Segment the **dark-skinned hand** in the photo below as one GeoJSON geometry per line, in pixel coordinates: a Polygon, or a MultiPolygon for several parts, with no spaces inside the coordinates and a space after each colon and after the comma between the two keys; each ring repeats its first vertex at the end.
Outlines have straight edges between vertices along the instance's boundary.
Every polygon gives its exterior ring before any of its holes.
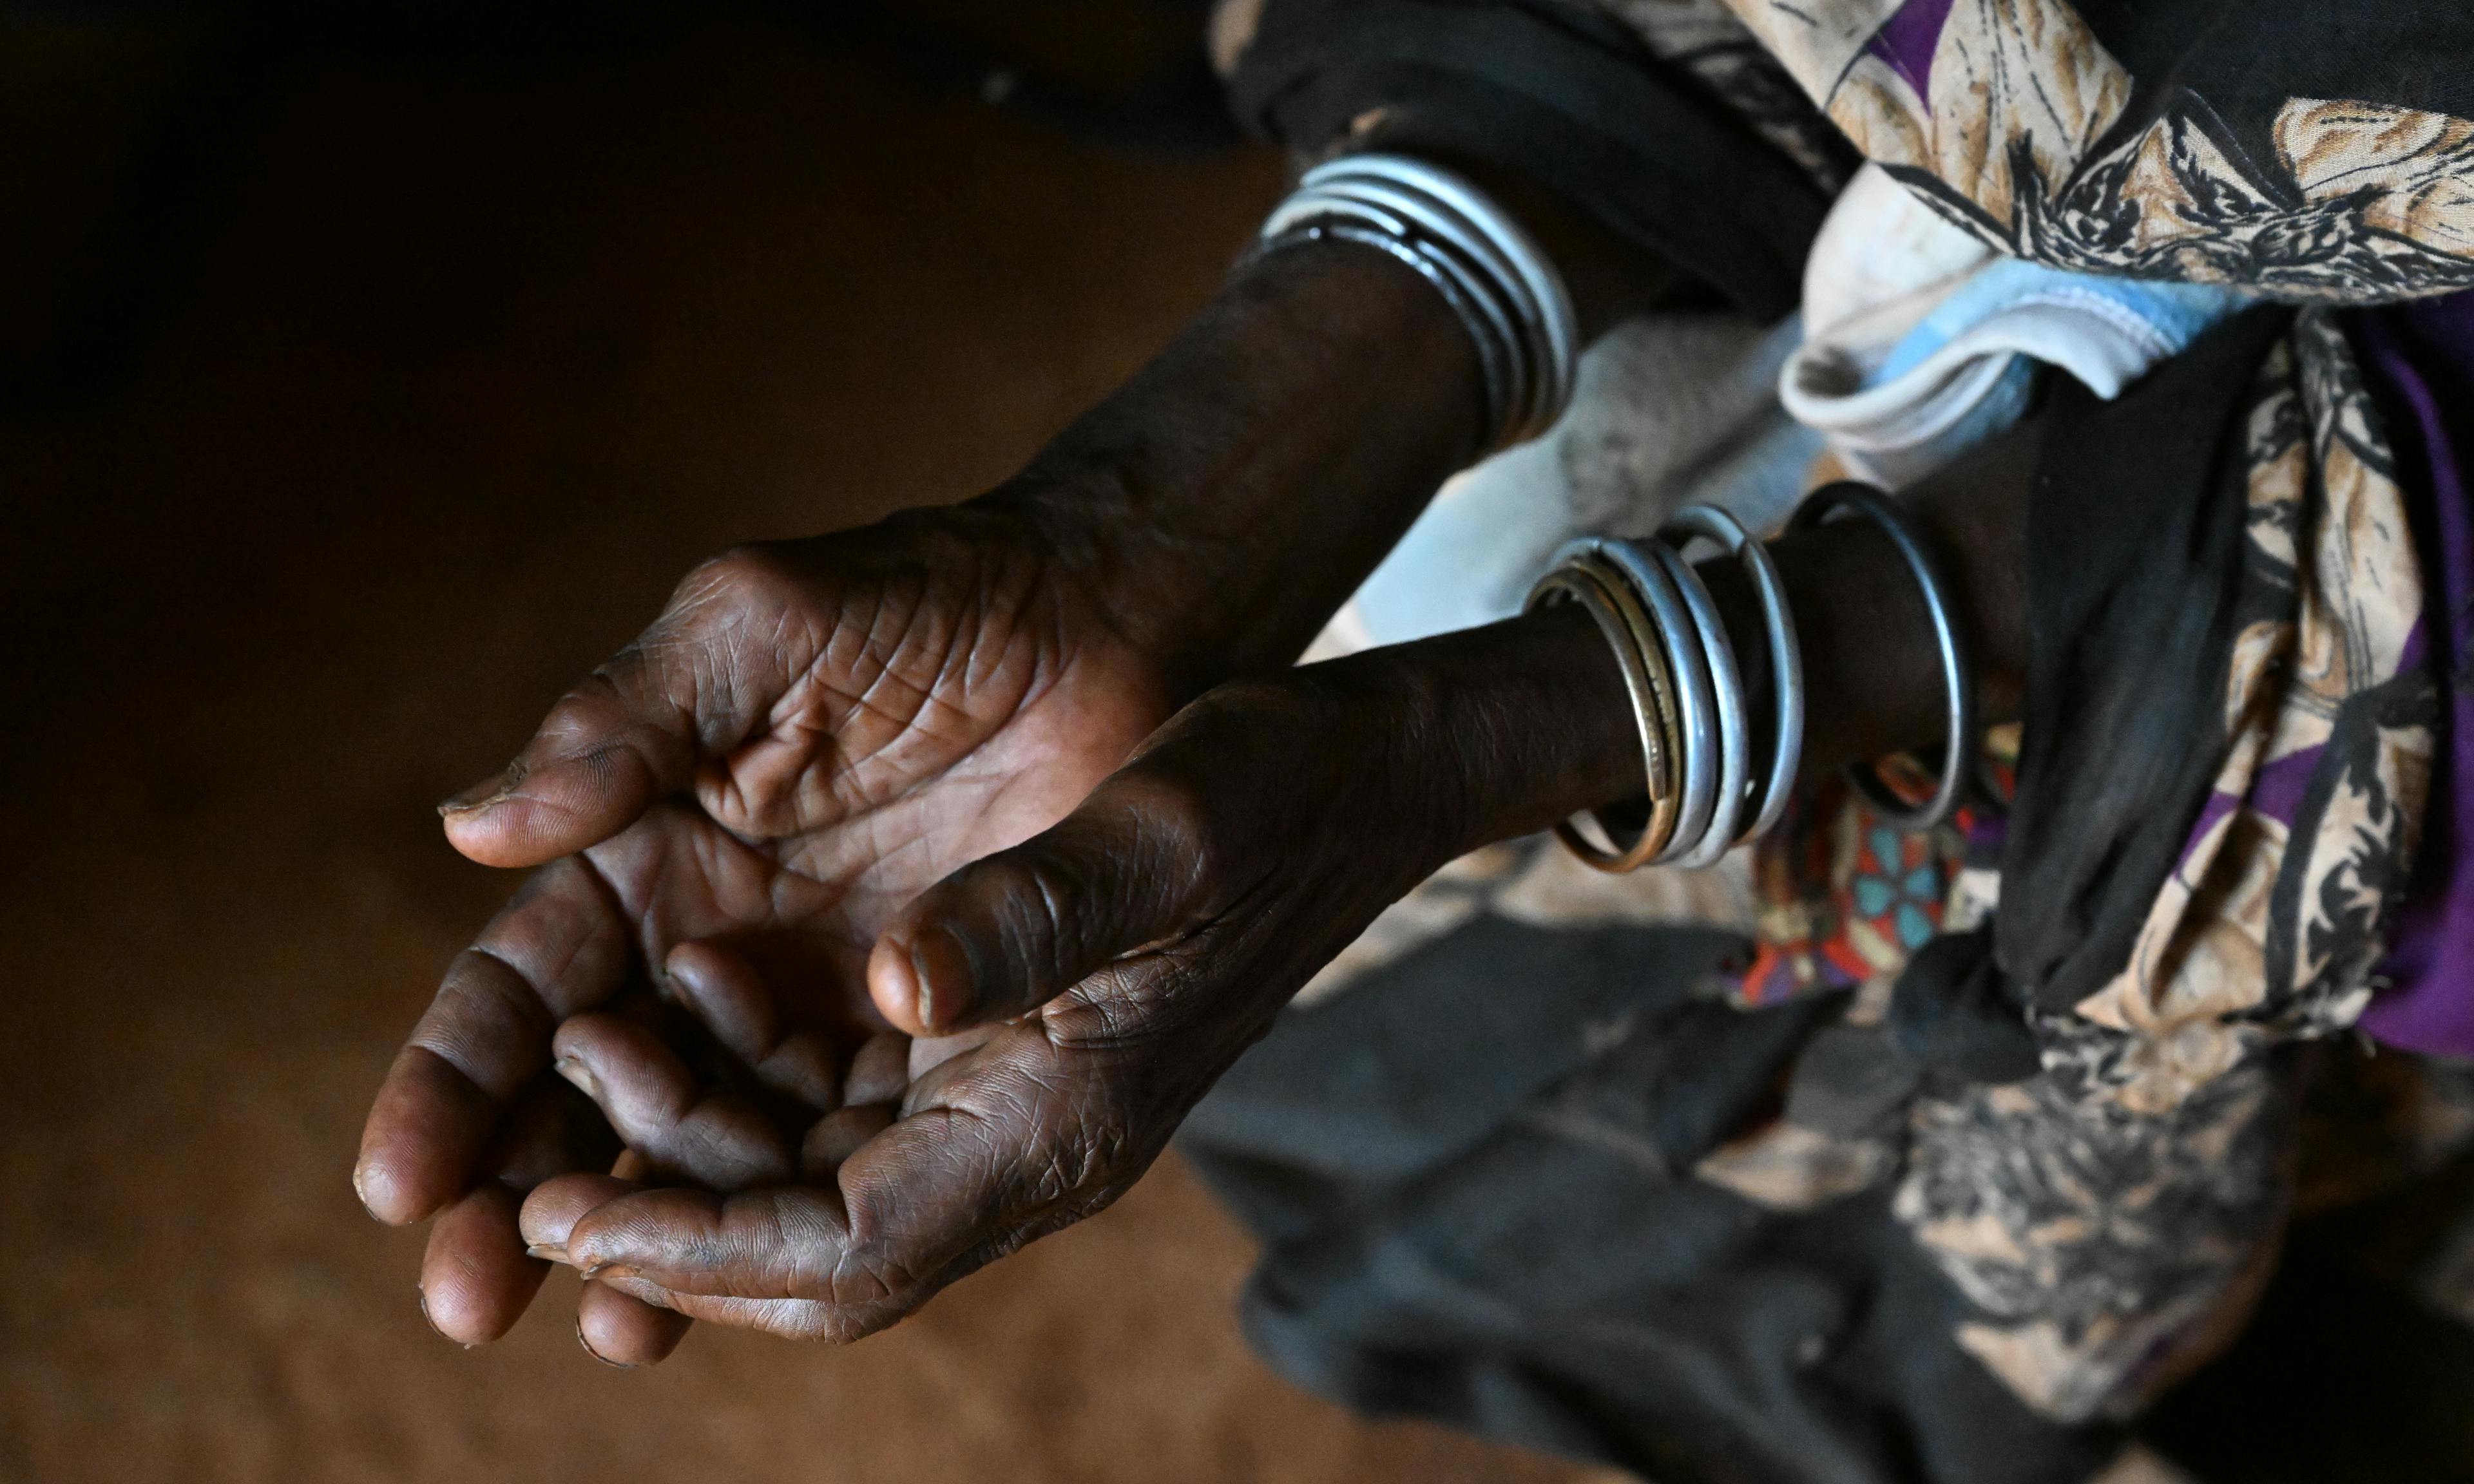
{"type": "MultiPolygon", "coordinates": [[[[875,1008],[897,1028],[921,1036],[905,1062],[890,1038],[849,1106],[803,1130],[767,1128],[736,1094],[702,1082],[667,1042],[611,1016],[568,1022],[559,1046],[630,1144],[696,1185],[642,1188],[610,1175],[575,1174],[542,1183],[522,1207],[525,1237],[596,1280],[658,1306],[790,1336],[849,1340],[889,1324],[956,1278],[1113,1202],[1147,1169],[1189,1109],[1308,978],[1415,882],[1475,843],[1539,827],[1576,799],[1619,796],[1637,767],[1616,670],[1584,615],[1567,610],[1220,688],[1183,710],[1054,828],[948,875],[893,918],[866,968],[875,1008]]],[[[691,970],[733,988],[687,994],[721,1042],[753,1050],[765,1039],[731,1027],[767,1021],[766,995],[795,987],[717,958],[691,970]]]]}
{"type": "MultiPolygon", "coordinates": [[[[837,1112],[768,1124],[667,1041],[611,1016],[571,1020],[558,1039],[616,1128],[673,1180],[667,1189],[596,1174],[549,1179],[523,1204],[522,1229],[541,1249],[655,1306],[801,1336],[850,1338],[885,1325],[975,1267],[1107,1205],[1144,1172],[1186,1113],[1291,995],[1386,905],[1453,855],[1638,790],[1641,762],[1619,674],[1589,618],[1567,608],[1216,690],[1177,715],[1060,824],[1018,847],[956,871],[893,918],[866,969],[875,1008],[899,1031],[864,1047],[837,1112]]],[[[1776,548],[1807,647],[1808,775],[1932,735],[1941,705],[1928,616],[1898,554],[1867,524],[1801,532],[1776,548]]],[[[2024,652],[2016,583],[2025,441],[2004,440],[1923,491],[1911,508],[1949,552],[1993,715],[2010,714],[2024,652]]],[[[672,969],[711,1037],[745,1061],[766,1045],[773,1002],[798,988],[719,956],[672,969]]],[[[1758,605],[1730,562],[1704,567],[1742,656],[1759,658],[1758,605]]]]}
{"type": "MultiPolygon", "coordinates": [[[[1157,668],[1110,625],[1055,556],[1055,543],[1017,513],[971,506],[908,514],[859,532],[743,549],[698,568],[644,634],[564,698],[505,773],[443,807],[449,838],[465,855],[492,865],[543,867],[455,962],[380,1090],[365,1131],[354,1185],[373,1213],[393,1224],[436,1217],[423,1269],[423,1305],[436,1328],[469,1345],[504,1333],[530,1301],[549,1264],[526,1255],[516,1218],[524,1192],[551,1174],[610,1170],[617,1131],[652,1172],[688,1171],[726,1188],[792,1173],[751,1131],[841,1108],[848,1092],[906,1078],[905,1049],[868,1006],[863,969],[879,933],[917,894],[965,862],[1019,842],[1065,815],[1171,708],[1157,668]],[[740,1069],[735,1089],[683,1122],[603,1092],[607,1127],[564,1081],[590,1082],[567,1044],[660,1041],[652,984],[716,1029],[709,1058],[740,1069]]],[[[685,1321],[601,1284],[587,1284],[578,1333],[596,1354],[622,1363],[657,1358],[674,1345],[685,1321]]]]}
{"type": "MultiPolygon", "coordinates": [[[[470,1344],[496,1338],[521,1316],[547,1269],[517,1229],[522,1195],[552,1174],[609,1171],[620,1138],[631,1148],[619,1174],[737,1190],[833,1163],[890,1120],[887,1105],[950,1044],[907,1045],[870,1005],[863,970],[878,934],[915,896],[964,864],[1016,844],[1060,819],[1177,706],[1225,678],[1284,668],[1473,444],[1479,380],[1467,336],[1425,281],[1382,253],[1341,243],[1274,253],[1235,276],[1157,358],[994,494],[959,507],[910,512],[864,531],[750,548],[694,572],[645,634],[563,701],[506,774],[446,807],[449,841],[475,861],[541,869],[451,968],[374,1105],[354,1180],[373,1214],[396,1224],[436,1217],[423,1271],[424,1306],[440,1331],[470,1344]],[[594,1069],[629,1049],[670,1059],[668,1081],[596,1080],[594,1069]]],[[[690,1311],[741,1317],[720,1298],[650,1306],[621,1293],[617,1276],[586,1286],[578,1333],[594,1354],[628,1363],[666,1353],[690,1311]]],[[[926,1290],[887,1274],[886,1316],[926,1290]]],[[[818,1331],[853,1332],[869,1325],[846,1315],[818,1331]]]]}

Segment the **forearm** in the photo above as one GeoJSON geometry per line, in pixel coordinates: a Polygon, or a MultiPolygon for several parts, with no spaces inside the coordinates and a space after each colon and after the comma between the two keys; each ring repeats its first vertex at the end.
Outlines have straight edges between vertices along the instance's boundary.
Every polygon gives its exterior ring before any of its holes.
{"type": "MultiPolygon", "coordinates": [[[[1468,331],[1430,282],[1385,253],[1353,243],[1324,242],[1288,247],[1250,262],[1148,368],[1073,426],[990,501],[1038,519],[1069,567],[1137,644],[1159,658],[1177,690],[1190,695],[1229,677],[1285,666],[1379,561],[1447,477],[1484,450],[1487,394],[1468,331]]],[[[1535,186],[1482,168],[1471,172],[1539,241],[1566,281],[1585,340],[1649,300],[1669,280],[1664,267],[1535,186]]]]}
{"type": "MultiPolygon", "coordinates": [[[[1796,620],[1807,693],[1803,775],[1811,778],[1855,762],[1937,742],[1946,724],[1944,674],[1928,607],[1915,580],[1885,534],[1870,520],[1843,519],[1817,530],[1794,533],[1770,545],[1796,620]]],[[[2025,425],[1985,445],[1902,494],[1900,501],[1935,558],[1970,652],[1982,721],[1995,724],[2018,716],[2025,665],[2025,520],[2035,438],[2025,425]]],[[[1759,731],[1766,735],[1771,680],[1756,595],[1734,562],[1712,560],[1696,567],[1723,616],[1759,731]]]]}
{"type": "MultiPolygon", "coordinates": [[[[1642,793],[1641,747],[1620,668],[1595,624],[1578,608],[1566,604],[1476,630],[1352,657],[1325,668],[1394,716],[1403,757],[1386,765],[1418,779],[1419,809],[1436,825],[1429,851],[1436,861],[1495,840],[1538,831],[1581,809],[1618,803],[1642,793]]],[[[1928,611],[1898,552],[1870,521],[1852,521],[1791,534],[1771,545],[1803,648],[1807,706],[1803,773],[1812,778],[1845,764],[1940,740],[1944,683],[1928,611]]],[[[1937,557],[1969,643],[1983,718],[1995,722],[2016,716],[2025,663],[2023,529],[2028,439],[2015,438],[1991,446],[1911,494],[1904,504],[1937,557]]],[[[1758,602],[1733,560],[1717,559],[1697,567],[1719,609],[1755,707],[1755,732],[1766,735],[1769,673],[1758,602]]]]}
{"type": "Polygon", "coordinates": [[[1162,661],[1176,687],[1191,695],[1233,675],[1286,665],[1395,541],[1444,479],[1477,453],[1484,397],[1475,352],[1458,320],[1427,281],[1375,251],[1349,244],[1308,244],[1265,256],[1237,276],[1152,364],[1052,443],[1022,475],[987,498],[1035,518],[1068,568],[1128,638],[1162,661]]]}

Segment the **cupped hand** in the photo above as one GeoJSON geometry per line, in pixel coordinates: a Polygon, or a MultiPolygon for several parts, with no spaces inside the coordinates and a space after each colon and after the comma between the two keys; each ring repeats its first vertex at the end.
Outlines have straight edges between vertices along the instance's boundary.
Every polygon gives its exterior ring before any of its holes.
{"type": "MultiPolygon", "coordinates": [[[[436,1217],[423,1272],[424,1307],[439,1330],[471,1344],[503,1334],[530,1301],[549,1264],[526,1253],[517,1218],[523,1193],[553,1174],[610,1170],[618,1134],[658,1126],[677,1168],[727,1188],[788,1176],[768,1131],[843,1109],[907,1053],[891,1037],[852,1060],[886,1023],[868,1007],[864,966],[880,933],[904,904],[961,864],[1018,843],[1060,818],[1170,711],[1160,667],[1114,627],[1035,521],[1001,509],[969,506],[906,514],[861,532],[740,549],[691,573],[646,633],[563,698],[506,772],[442,807],[455,848],[488,865],[542,867],[454,964],[382,1086],[365,1130],[353,1182],[372,1213],[393,1224],[436,1217]],[[576,1045],[639,1042],[677,1057],[680,1003],[709,1029],[703,1061],[732,1069],[734,1087],[684,1123],[658,1102],[612,1111],[584,1056],[552,1054],[563,1023],[576,1045]],[[606,1122],[569,1083],[602,1100],[606,1122]]],[[[675,1342],[682,1320],[602,1284],[588,1284],[579,1332],[606,1359],[654,1359],[675,1342]]]]}
{"type": "MultiPolygon", "coordinates": [[[[851,1093],[873,1104],[820,1122],[801,1151],[749,1120],[720,1115],[667,1044],[600,1020],[561,1038],[592,1069],[601,1106],[637,1147],[693,1148],[681,1166],[701,1175],[769,1161],[775,1172],[741,1188],[638,1187],[604,1175],[574,1175],[541,1184],[521,1211],[527,1238],[599,1281],[662,1308],[787,1335],[845,1341],[887,1325],[960,1276],[1111,1203],[1145,1171],[1187,1112],[1309,976],[1418,880],[1503,821],[1483,817],[1467,775],[1471,758],[1552,776],[1559,764],[1474,735],[1434,688],[1409,682],[1377,656],[1221,688],[1182,711],[1054,828],[948,875],[899,913],[875,946],[866,976],[878,1012],[915,1041],[907,1081],[851,1093]]],[[[734,1014],[759,1020],[762,976],[714,965],[738,982],[734,1014]]]]}

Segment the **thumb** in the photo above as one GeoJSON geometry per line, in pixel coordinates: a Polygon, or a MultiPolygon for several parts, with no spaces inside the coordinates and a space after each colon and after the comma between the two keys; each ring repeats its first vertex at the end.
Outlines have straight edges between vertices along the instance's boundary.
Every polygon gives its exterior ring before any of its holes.
{"type": "Polygon", "coordinates": [[[1199,798],[1182,785],[1129,771],[1109,779],[1065,821],[1022,845],[963,867],[910,903],[875,945],[868,970],[870,993],[880,1012],[913,1036],[939,1036],[1025,1015],[1121,958],[1172,938],[1191,926],[1210,886],[1203,812],[1199,798]]]}
{"type": "Polygon", "coordinates": [[[683,584],[661,620],[560,700],[506,770],[440,804],[449,841],[463,854],[485,865],[528,867],[581,850],[621,831],[655,802],[689,787],[701,760],[736,747],[785,687],[790,658],[775,645],[747,642],[774,626],[743,621],[755,605],[778,604],[757,559],[735,554],[706,564],[683,584]]]}

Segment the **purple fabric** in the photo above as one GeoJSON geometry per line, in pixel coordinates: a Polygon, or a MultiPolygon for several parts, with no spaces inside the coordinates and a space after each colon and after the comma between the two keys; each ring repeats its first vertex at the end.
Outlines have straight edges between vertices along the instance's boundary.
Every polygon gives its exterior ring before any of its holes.
{"type": "Polygon", "coordinates": [[[1908,0],[1878,30],[1868,47],[1906,80],[1920,100],[1929,103],[1930,72],[1938,42],[1953,0],[1908,0]]]}
{"type": "MultiPolygon", "coordinates": [[[[2253,809],[2290,826],[2296,815],[2305,790],[2325,751],[2324,746],[2314,746],[2268,763],[2255,775],[2247,802],[2253,809]]],[[[2176,866],[2188,860],[2212,829],[2245,800],[2230,794],[2212,793],[2186,840],[2176,866]]]]}
{"type": "Polygon", "coordinates": [[[2371,390],[2382,408],[2409,498],[2431,502],[2417,532],[2426,586],[2424,617],[2411,647],[2438,668],[2446,704],[2414,889],[2400,912],[2382,974],[2393,984],[2366,1010],[2360,1024],[2377,1041],[2411,1051],[2474,1058],[2474,693],[2467,688],[2468,621],[2474,603],[2474,524],[2465,457],[2474,454],[2474,293],[2462,293],[2394,308],[2361,311],[2354,319],[2371,390]]]}

